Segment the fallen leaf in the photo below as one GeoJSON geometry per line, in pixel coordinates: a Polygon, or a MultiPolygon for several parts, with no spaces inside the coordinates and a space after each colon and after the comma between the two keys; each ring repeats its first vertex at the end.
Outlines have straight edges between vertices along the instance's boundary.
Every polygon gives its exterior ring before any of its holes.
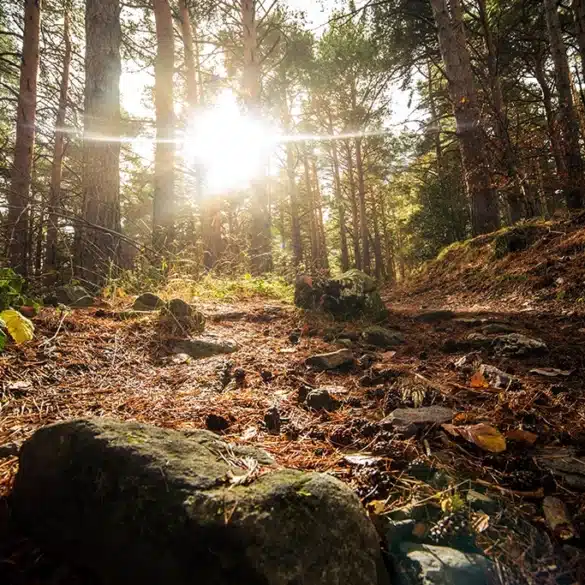
{"type": "Polygon", "coordinates": [[[32,388],[32,381],[18,380],[16,381],[8,382],[6,386],[6,390],[13,392],[17,392],[26,390],[32,388]]]}
{"type": "Polygon", "coordinates": [[[473,425],[457,426],[449,424],[442,424],[443,429],[454,436],[460,436],[468,441],[473,443],[482,449],[490,452],[497,453],[502,452],[506,450],[506,441],[503,435],[495,428],[490,425],[483,423],[473,425]]]}
{"type": "Polygon", "coordinates": [[[480,512],[473,513],[471,517],[471,523],[473,528],[477,533],[481,533],[485,531],[489,526],[490,518],[488,514],[482,511],[478,511],[480,512]]]}
{"type": "Polygon", "coordinates": [[[366,504],[366,508],[369,513],[378,516],[383,514],[386,509],[386,504],[385,500],[373,500],[366,504]]]}
{"type": "Polygon", "coordinates": [[[567,377],[571,375],[575,370],[562,370],[554,368],[537,368],[530,370],[530,374],[531,373],[548,377],[554,377],[563,376],[567,377]]]}
{"type": "Polygon", "coordinates": [[[0,312],[0,319],[4,322],[8,332],[17,344],[20,344],[33,339],[34,333],[34,326],[32,322],[17,311],[13,309],[8,309],[0,312]]]}
{"type": "Polygon", "coordinates": [[[536,441],[538,437],[537,435],[528,431],[520,429],[514,429],[506,432],[505,437],[508,440],[526,443],[526,444],[533,445],[536,441]]]}
{"type": "Polygon", "coordinates": [[[555,535],[563,540],[568,540],[577,537],[577,533],[569,517],[567,509],[563,501],[558,498],[549,496],[544,498],[543,503],[543,510],[546,522],[551,530],[555,535]]]}
{"type": "Polygon", "coordinates": [[[419,523],[416,523],[412,531],[412,535],[418,537],[418,538],[422,538],[426,535],[427,529],[426,524],[422,522],[417,522],[419,523]]]}
{"type": "Polygon", "coordinates": [[[477,371],[471,378],[470,384],[472,388],[488,388],[489,384],[481,371],[477,371]]]}
{"type": "Polygon", "coordinates": [[[384,361],[392,359],[396,354],[398,352],[394,351],[386,351],[381,354],[381,360],[384,361]]]}

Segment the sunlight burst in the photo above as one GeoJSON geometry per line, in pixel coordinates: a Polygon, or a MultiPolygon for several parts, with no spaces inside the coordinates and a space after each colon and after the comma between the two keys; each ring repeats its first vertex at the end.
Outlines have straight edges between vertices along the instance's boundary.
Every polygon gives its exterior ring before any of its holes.
{"type": "Polygon", "coordinates": [[[276,128],[242,113],[235,96],[230,90],[224,90],[214,105],[196,115],[191,122],[183,144],[183,155],[188,164],[201,164],[205,170],[205,192],[209,195],[244,189],[255,179],[260,177],[265,173],[269,158],[279,140],[279,134],[276,128]]]}

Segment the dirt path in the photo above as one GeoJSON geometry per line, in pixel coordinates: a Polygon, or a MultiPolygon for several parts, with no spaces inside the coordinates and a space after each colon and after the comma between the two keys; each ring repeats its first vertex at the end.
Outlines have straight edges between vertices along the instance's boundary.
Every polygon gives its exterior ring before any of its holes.
{"type": "MultiPolygon", "coordinates": [[[[585,318],[510,306],[484,307],[448,315],[421,317],[421,303],[393,306],[387,326],[402,332],[406,342],[390,350],[368,347],[358,338],[365,324],[337,324],[324,317],[302,314],[290,306],[258,300],[230,306],[210,303],[202,307],[209,317],[206,331],[223,339],[234,339],[241,348],[233,354],[192,361],[169,354],[172,341],[162,332],[155,316],[132,321],[118,321],[95,309],[73,311],[64,317],[48,308],[36,319],[37,339],[29,345],[10,349],[0,357],[0,445],[19,444],[37,428],[54,421],[85,416],[115,416],[179,429],[208,428],[221,431],[228,440],[256,445],[270,452],[281,465],[330,472],[353,485],[373,513],[394,516],[418,510],[417,520],[428,529],[441,513],[441,501],[455,493],[463,498],[470,487],[506,504],[489,518],[478,538],[480,547],[542,584],[566,571],[575,576],[584,541],[577,537],[565,544],[547,532],[541,506],[543,495],[559,496],[568,506],[576,533],[585,534],[585,501],[583,494],[540,466],[538,455],[544,448],[569,449],[580,458],[585,448],[585,318]],[[470,442],[452,437],[437,425],[424,425],[413,432],[393,432],[378,422],[395,409],[434,405],[453,408],[457,425],[487,422],[503,433],[524,430],[536,435],[535,444],[510,440],[504,453],[488,453],[470,442]],[[474,350],[467,337],[474,333],[490,339],[476,349],[479,359],[515,377],[515,383],[504,389],[476,387],[470,382],[474,371],[454,366],[458,359],[474,350]],[[350,338],[356,364],[345,371],[315,372],[303,363],[312,354],[340,349],[339,340],[350,338]],[[496,353],[490,343],[507,330],[546,342],[546,352],[521,358],[496,353]],[[327,387],[342,407],[332,412],[309,410],[298,398],[307,387],[327,387]],[[278,435],[267,430],[264,417],[270,408],[277,407],[282,422],[278,435]],[[552,368],[565,372],[550,378],[530,370],[552,368]],[[346,460],[348,453],[373,454],[368,461],[346,460]],[[444,477],[443,483],[422,480],[421,471],[444,477]],[[543,566],[557,564],[543,576],[543,566]]],[[[4,583],[86,583],[90,581],[36,552],[33,545],[12,535],[0,557],[0,580],[4,583]]],[[[17,456],[7,448],[0,459],[0,492],[6,496],[17,468],[17,456]]]]}

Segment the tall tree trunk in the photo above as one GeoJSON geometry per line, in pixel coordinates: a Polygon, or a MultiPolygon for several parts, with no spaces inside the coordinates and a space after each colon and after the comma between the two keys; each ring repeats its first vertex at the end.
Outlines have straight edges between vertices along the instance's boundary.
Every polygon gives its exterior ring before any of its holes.
{"type": "Polygon", "coordinates": [[[487,65],[492,102],[492,106],[495,119],[495,129],[498,146],[502,153],[503,165],[512,188],[508,196],[508,202],[512,224],[516,223],[523,217],[528,206],[529,192],[524,172],[520,168],[518,155],[512,143],[509,131],[509,121],[500,78],[495,45],[486,7],[486,0],[478,0],[479,15],[487,52],[487,65]]]}
{"type": "MultiPolygon", "coordinates": [[[[221,201],[216,198],[205,198],[204,192],[203,167],[198,164],[196,181],[197,198],[199,202],[201,215],[201,228],[204,251],[203,260],[205,267],[209,270],[215,266],[223,251],[221,201]]],[[[183,42],[185,65],[187,97],[187,102],[190,116],[194,116],[198,106],[201,105],[201,89],[198,82],[199,76],[199,59],[190,16],[186,0],[179,0],[179,13],[181,32],[183,42]]]]}
{"type": "MultiPolygon", "coordinates": [[[[273,267],[271,247],[271,229],[269,196],[265,177],[261,177],[252,183],[252,190],[250,248],[251,267],[254,274],[261,274],[271,271],[273,267]]],[[[249,113],[255,116],[259,116],[260,112],[261,75],[258,57],[258,43],[256,13],[256,0],[240,0],[242,24],[242,42],[244,58],[243,77],[243,94],[249,113]]]]}
{"type": "Polygon", "coordinates": [[[349,192],[352,215],[352,234],[354,258],[354,266],[360,270],[362,267],[362,260],[360,244],[360,225],[355,180],[352,151],[350,140],[345,141],[346,150],[347,172],[349,187],[349,192]]]}
{"type": "Polygon", "coordinates": [[[49,210],[46,242],[44,274],[46,275],[45,280],[48,286],[56,281],[57,262],[57,247],[59,212],[61,208],[61,190],[62,166],[65,147],[65,127],[69,82],[69,76],[72,52],[69,28],[69,16],[68,7],[66,7],[64,18],[64,43],[65,49],[63,62],[58,109],[55,127],[55,138],[51,174],[48,211],[49,210]]]}
{"type": "Polygon", "coordinates": [[[428,85],[429,103],[429,107],[431,115],[431,122],[434,139],[437,168],[438,177],[441,182],[443,179],[443,156],[441,140],[441,122],[437,111],[436,100],[433,81],[433,75],[431,65],[431,61],[427,65],[428,85]]]}
{"type": "Polygon", "coordinates": [[[310,169],[307,145],[303,142],[303,158],[304,178],[309,220],[309,232],[311,247],[311,267],[312,271],[321,269],[321,255],[320,246],[321,238],[316,215],[316,209],[315,198],[313,193],[310,169]]]}
{"type": "Polygon", "coordinates": [[[547,123],[548,131],[552,154],[555,161],[557,175],[562,178],[563,182],[566,180],[567,171],[557,124],[554,112],[552,100],[552,93],[546,77],[545,68],[546,55],[543,52],[535,56],[534,63],[534,75],[541,89],[547,123]]]}
{"type": "Polygon", "coordinates": [[[329,270],[329,264],[327,252],[327,247],[323,216],[322,200],[317,170],[315,157],[311,156],[311,165],[315,188],[314,190],[315,198],[316,214],[317,224],[319,232],[320,247],[320,267],[326,270],[329,270]]]}
{"type": "Polygon", "coordinates": [[[13,269],[24,276],[28,276],[29,264],[30,237],[29,228],[31,174],[35,135],[40,24],[41,10],[41,0],[24,0],[24,31],[17,112],[16,135],[13,166],[11,174],[11,184],[8,193],[7,233],[8,243],[8,258],[13,269]]]}
{"type": "Polygon", "coordinates": [[[445,67],[456,124],[456,130],[461,151],[467,189],[471,202],[472,227],[475,235],[495,230],[499,227],[498,197],[491,179],[487,158],[486,137],[481,125],[479,108],[474,83],[469,53],[467,49],[461,9],[459,0],[430,0],[437,26],[440,50],[445,67]]]}
{"type": "Polygon", "coordinates": [[[385,269],[382,252],[382,245],[379,226],[378,210],[377,209],[376,196],[374,193],[371,198],[372,220],[374,236],[373,240],[373,244],[375,264],[375,275],[378,280],[383,280],[385,277],[385,269]]]}
{"type": "Polygon", "coordinates": [[[174,232],[175,199],[174,194],[174,156],[175,152],[174,135],[173,84],[174,60],[174,34],[171,10],[168,0],[153,0],[157,43],[157,50],[155,64],[155,84],[156,142],[154,168],[153,229],[153,245],[157,251],[162,252],[172,243],[174,232]]]}
{"type": "Polygon", "coordinates": [[[383,195],[380,199],[380,211],[384,240],[384,253],[386,264],[386,274],[390,281],[394,281],[396,278],[396,270],[392,242],[388,227],[388,221],[386,213],[386,203],[385,198],[383,195]]]}
{"type": "Polygon", "coordinates": [[[580,139],[578,122],[572,99],[569,68],[567,55],[560,24],[556,0],[544,0],[544,7],[551,53],[554,65],[555,76],[559,98],[559,108],[561,129],[567,172],[567,180],[565,190],[565,198],[568,209],[580,209],[583,205],[583,173],[584,169],[579,144],[580,139]]]}
{"type": "Polygon", "coordinates": [[[115,235],[120,230],[120,185],[119,166],[120,144],[120,98],[119,85],[121,69],[120,50],[121,37],[119,0],[86,0],[85,28],[86,32],[84,125],[82,190],[84,207],[83,214],[85,222],[78,240],[80,248],[79,257],[85,280],[94,284],[101,284],[107,276],[112,264],[115,264],[118,253],[119,238],[115,235]]]}
{"type": "Polygon", "coordinates": [[[575,24],[575,31],[581,63],[581,78],[585,83],[585,0],[572,0],[572,8],[575,24]]]}
{"type": "Polygon", "coordinates": [[[355,143],[356,159],[356,165],[358,184],[359,205],[360,235],[362,246],[362,268],[366,273],[370,273],[371,269],[370,258],[370,248],[368,234],[368,227],[366,201],[365,184],[362,150],[362,140],[360,136],[354,139],[355,143]]]}
{"type": "Polygon", "coordinates": [[[336,140],[332,140],[330,144],[333,169],[334,189],[335,202],[338,211],[338,215],[340,239],[340,246],[341,256],[340,260],[341,270],[345,273],[349,268],[349,256],[347,238],[347,230],[345,212],[345,208],[343,200],[339,162],[336,140]]]}

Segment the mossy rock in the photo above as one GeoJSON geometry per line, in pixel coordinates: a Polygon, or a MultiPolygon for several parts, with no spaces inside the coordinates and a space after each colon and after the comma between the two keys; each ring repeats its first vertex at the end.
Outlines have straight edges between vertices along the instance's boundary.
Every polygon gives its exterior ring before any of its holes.
{"type": "Polygon", "coordinates": [[[387,309],[378,292],[376,281],[364,272],[356,269],[352,269],[338,277],[331,279],[314,278],[306,275],[298,277],[295,289],[295,304],[302,308],[312,310],[322,310],[340,319],[352,319],[366,317],[376,321],[384,320],[387,316],[387,309]]]}
{"type": "Polygon", "coordinates": [[[165,304],[162,298],[155,294],[150,292],[146,292],[138,296],[134,302],[132,309],[136,311],[155,311],[162,308],[165,304]]]}
{"type": "Polygon", "coordinates": [[[194,583],[254,585],[367,585],[387,583],[376,532],[353,492],[338,480],[327,475],[278,468],[267,454],[254,448],[230,445],[209,431],[179,432],[136,423],[91,419],[60,423],[38,430],[23,446],[10,504],[16,520],[44,549],[54,551],[91,571],[103,583],[114,585],[190,585],[194,583]]]}
{"type": "Polygon", "coordinates": [[[170,330],[173,334],[182,335],[186,335],[203,332],[205,328],[206,320],[205,316],[193,306],[179,298],[170,300],[161,310],[161,322],[165,328],[170,330]]]}
{"type": "Polygon", "coordinates": [[[495,235],[493,242],[494,254],[497,259],[502,258],[511,253],[515,253],[523,251],[530,247],[547,229],[544,226],[530,225],[524,226],[517,226],[503,230],[495,235]]]}

